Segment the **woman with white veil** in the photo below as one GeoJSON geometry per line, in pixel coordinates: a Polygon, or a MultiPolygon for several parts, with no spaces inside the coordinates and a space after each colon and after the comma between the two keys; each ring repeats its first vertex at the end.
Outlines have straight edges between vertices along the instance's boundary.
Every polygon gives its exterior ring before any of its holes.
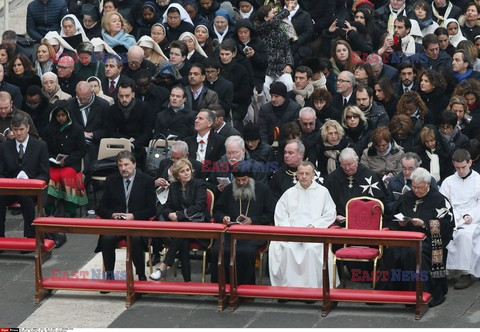
{"type": "Polygon", "coordinates": [[[80,22],[74,14],[68,14],[63,17],[61,21],[61,25],[60,36],[64,38],[66,42],[68,42],[75,50],[79,43],[89,41],[89,40],[84,31],[83,27],[80,22]]]}

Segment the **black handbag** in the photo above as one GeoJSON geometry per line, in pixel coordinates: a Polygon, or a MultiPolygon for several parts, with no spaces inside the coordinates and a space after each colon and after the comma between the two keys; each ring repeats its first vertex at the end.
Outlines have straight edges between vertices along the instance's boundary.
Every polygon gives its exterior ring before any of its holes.
{"type": "Polygon", "coordinates": [[[168,140],[162,135],[165,142],[164,147],[157,147],[155,146],[157,142],[163,139],[156,139],[151,141],[147,149],[146,164],[145,168],[147,173],[151,174],[155,174],[156,171],[159,167],[161,161],[170,157],[170,149],[168,145],[168,140]]]}

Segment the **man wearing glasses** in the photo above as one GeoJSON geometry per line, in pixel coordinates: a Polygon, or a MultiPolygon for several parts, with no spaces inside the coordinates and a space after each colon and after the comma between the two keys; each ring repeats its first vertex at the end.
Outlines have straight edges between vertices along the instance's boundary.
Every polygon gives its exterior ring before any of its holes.
{"type": "Polygon", "coordinates": [[[139,46],[133,46],[129,48],[127,55],[128,61],[123,71],[123,74],[133,80],[136,78],[136,74],[142,69],[147,70],[152,77],[155,70],[155,65],[150,61],[144,58],[144,50],[139,46]]]}
{"type": "Polygon", "coordinates": [[[337,112],[333,118],[339,122],[341,122],[341,116],[346,106],[351,105],[355,105],[355,96],[356,80],[354,74],[348,71],[342,71],[338,76],[336,86],[337,93],[334,97],[332,101],[332,108],[337,112]]]}
{"type": "Polygon", "coordinates": [[[57,67],[58,73],[58,79],[61,90],[67,93],[72,96],[74,96],[77,83],[80,81],[78,77],[74,71],[74,66],[75,62],[73,58],[69,56],[64,56],[59,59],[57,67]]]}
{"type": "Polygon", "coordinates": [[[298,122],[300,126],[301,132],[301,140],[305,147],[305,159],[315,164],[317,159],[317,145],[320,139],[320,129],[323,124],[317,119],[316,114],[314,109],[310,107],[305,107],[301,109],[300,108],[298,122]]]}

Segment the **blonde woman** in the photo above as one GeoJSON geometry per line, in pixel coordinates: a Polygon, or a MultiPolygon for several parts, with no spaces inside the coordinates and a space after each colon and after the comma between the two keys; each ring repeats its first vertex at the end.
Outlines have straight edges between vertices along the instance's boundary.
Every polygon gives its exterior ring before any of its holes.
{"type": "Polygon", "coordinates": [[[341,125],[335,120],[329,120],[325,122],[320,131],[321,135],[321,141],[319,144],[319,150],[317,154],[318,158],[318,169],[323,175],[329,174],[335,170],[339,164],[338,158],[342,150],[347,147],[353,148],[354,145],[345,134],[345,132],[341,125]]]}
{"type": "Polygon", "coordinates": [[[130,47],[136,44],[135,38],[131,35],[126,32],[125,29],[126,24],[125,20],[121,14],[116,12],[107,12],[103,17],[101,22],[102,28],[102,32],[101,32],[103,40],[118,53],[126,53],[130,47]]]}

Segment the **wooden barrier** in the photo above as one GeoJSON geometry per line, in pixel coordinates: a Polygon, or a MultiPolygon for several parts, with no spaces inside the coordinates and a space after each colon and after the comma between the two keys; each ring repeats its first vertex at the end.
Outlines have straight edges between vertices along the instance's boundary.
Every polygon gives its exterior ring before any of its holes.
{"type": "Polygon", "coordinates": [[[424,233],[380,230],[364,230],[326,229],[295,227],[238,225],[229,226],[228,232],[231,236],[230,279],[230,307],[232,311],[237,308],[242,297],[256,297],[286,299],[315,300],[322,300],[322,316],[325,317],[339,301],[354,302],[389,303],[415,304],[415,319],[419,320],[428,308],[428,303],[431,299],[431,295],[423,291],[420,279],[422,242],[425,237],[424,233]],[[323,289],[316,289],[296,287],[278,287],[258,285],[236,285],[235,249],[236,243],[238,239],[320,243],[324,243],[323,270],[323,289]],[[346,244],[355,245],[411,246],[416,247],[416,291],[389,291],[354,289],[334,289],[330,290],[328,268],[328,252],[329,244],[346,244]]]}
{"type": "Polygon", "coordinates": [[[39,303],[44,297],[46,292],[50,292],[55,289],[126,292],[126,308],[130,307],[135,301],[137,293],[154,293],[204,295],[218,296],[218,311],[223,310],[227,304],[225,279],[223,263],[223,245],[226,226],[222,224],[181,222],[135,221],[124,221],[105,219],[56,218],[38,218],[33,222],[36,227],[37,250],[35,269],[35,303],[39,303]],[[218,259],[219,279],[218,283],[189,283],[145,281],[135,281],[134,276],[131,256],[132,248],[131,236],[158,237],[204,238],[213,238],[218,241],[220,253],[218,259]],[[111,235],[125,236],[127,241],[127,253],[126,262],[127,276],[126,280],[99,280],[67,278],[42,278],[42,263],[40,253],[43,236],[46,232],[111,235]]]}
{"type": "Polygon", "coordinates": [[[44,180],[30,179],[0,178],[0,195],[9,195],[32,196],[36,196],[37,200],[37,217],[42,216],[43,210],[43,193],[47,183],[44,180]]]}

